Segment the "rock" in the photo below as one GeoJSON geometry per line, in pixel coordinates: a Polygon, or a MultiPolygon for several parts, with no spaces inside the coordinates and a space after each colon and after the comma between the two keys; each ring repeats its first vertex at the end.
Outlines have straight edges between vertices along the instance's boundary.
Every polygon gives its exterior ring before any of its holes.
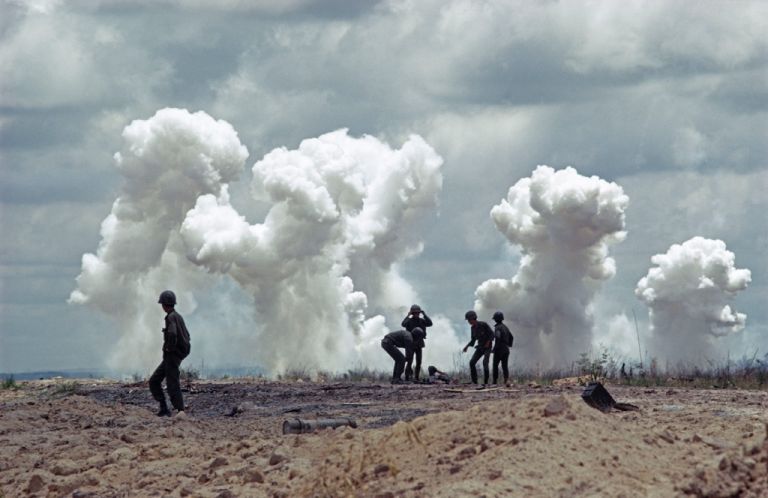
{"type": "Polygon", "coordinates": [[[390,466],[386,464],[378,464],[374,469],[374,474],[378,475],[382,474],[387,473],[390,471],[390,466]]]}
{"type": "Polygon", "coordinates": [[[61,476],[66,476],[71,475],[77,473],[81,470],[80,466],[73,461],[69,459],[63,459],[55,463],[51,469],[51,471],[54,475],[61,476]]]}
{"type": "Polygon", "coordinates": [[[243,483],[264,483],[264,475],[260,471],[253,469],[247,469],[243,474],[243,483]]]}
{"type": "Polygon", "coordinates": [[[126,447],[122,447],[117,449],[110,453],[110,457],[113,461],[128,460],[132,460],[136,458],[136,453],[131,449],[126,447]]]}
{"type": "Polygon", "coordinates": [[[549,402],[544,409],[544,416],[547,417],[559,415],[565,412],[569,407],[568,401],[562,396],[558,396],[549,401],[549,402]]]}
{"type": "Polygon", "coordinates": [[[180,411],[174,415],[173,418],[175,421],[188,420],[189,417],[188,416],[185,411],[180,411]]]}
{"type": "Polygon", "coordinates": [[[233,492],[228,489],[224,489],[219,492],[216,496],[216,498],[236,498],[236,496],[233,492]]]}
{"type": "Polygon", "coordinates": [[[27,488],[27,493],[36,493],[44,487],[45,483],[42,477],[38,474],[34,474],[30,479],[27,488]]]}
{"type": "Polygon", "coordinates": [[[287,460],[287,458],[286,457],[282,455],[277,453],[273,453],[270,457],[269,461],[269,465],[276,465],[282,462],[287,460]]]}
{"type": "Polygon", "coordinates": [[[227,459],[223,457],[215,457],[211,462],[208,467],[210,469],[214,469],[223,466],[227,465],[229,463],[227,459]]]}

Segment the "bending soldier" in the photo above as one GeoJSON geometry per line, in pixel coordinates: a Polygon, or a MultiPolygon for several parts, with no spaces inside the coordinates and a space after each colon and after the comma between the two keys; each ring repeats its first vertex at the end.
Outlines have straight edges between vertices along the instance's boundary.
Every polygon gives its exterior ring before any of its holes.
{"type": "Polygon", "coordinates": [[[513,342],[513,337],[509,329],[503,322],[504,316],[501,311],[496,311],[493,316],[495,323],[494,331],[495,341],[493,351],[493,383],[497,385],[499,370],[499,364],[501,364],[505,385],[509,386],[509,374],[508,363],[510,352],[513,342]]]}
{"type": "MultiPolygon", "coordinates": [[[[415,364],[413,370],[414,379],[418,381],[420,376],[420,371],[422,360],[422,351],[425,346],[426,329],[434,324],[432,321],[420,307],[419,305],[413,304],[410,308],[409,314],[404,319],[400,325],[408,331],[412,331],[416,328],[420,328],[424,333],[424,337],[419,339],[414,338],[414,350],[415,364]]],[[[406,371],[407,377],[410,377],[410,372],[406,371]]]]}
{"type": "Polygon", "coordinates": [[[190,337],[184,321],[181,315],[175,311],[176,297],[172,291],[166,290],[161,293],[158,301],[166,313],[165,320],[165,326],[162,330],[164,337],[162,351],[162,361],[150,377],[149,386],[152,395],[159,403],[160,407],[157,416],[170,416],[170,414],[162,388],[162,380],[166,379],[166,387],[173,407],[179,412],[183,411],[184,407],[180,383],[180,375],[179,368],[182,361],[190,352],[190,337]]]}
{"type": "Polygon", "coordinates": [[[391,382],[393,384],[402,384],[403,381],[401,377],[404,371],[406,372],[406,381],[410,380],[410,374],[413,357],[415,338],[423,338],[424,333],[422,329],[414,327],[413,331],[401,330],[388,333],[381,341],[382,348],[392,357],[395,362],[391,382]],[[402,347],[405,351],[405,355],[398,349],[402,347]]]}
{"type": "Polygon", "coordinates": [[[469,323],[471,327],[471,341],[462,349],[465,353],[470,346],[475,346],[475,351],[470,360],[470,371],[472,383],[477,384],[478,382],[476,364],[481,357],[483,358],[484,381],[483,385],[487,385],[489,378],[489,362],[494,336],[494,332],[486,322],[478,321],[476,311],[470,310],[465,314],[465,318],[469,323]]]}

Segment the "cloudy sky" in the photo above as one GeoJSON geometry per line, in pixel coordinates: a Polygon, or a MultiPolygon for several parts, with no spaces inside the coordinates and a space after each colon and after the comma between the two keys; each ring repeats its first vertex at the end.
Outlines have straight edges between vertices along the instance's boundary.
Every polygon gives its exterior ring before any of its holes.
{"type": "MultiPolygon", "coordinates": [[[[67,302],[83,269],[83,254],[96,252],[102,239],[101,226],[118,197],[125,199],[128,181],[116,164],[114,153],[131,149],[123,131],[135,120],[149,120],[165,107],[201,112],[230,124],[248,154],[223,206],[256,226],[265,222],[271,199],[252,196],[253,167],[274,149],[298,150],[302,141],[346,128],[350,137],[369,135],[397,152],[417,136],[442,159],[437,193],[407,228],[422,245],[395,258],[395,273],[405,281],[402,307],[416,300],[463,344],[469,336],[462,314],[475,305],[477,288],[490,279],[512,279],[520,267],[522,247],[500,232],[490,214],[513,186],[532,175],[538,164],[561,170],[571,165],[580,175],[620,186],[629,201],[623,209],[625,238],[606,245],[616,272],[590,289],[586,312],[590,329],[583,351],[602,343],[626,357],[637,354],[636,315],[643,349],[654,343],[662,311],[635,295],[638,282],[649,274],[651,258],[697,237],[721,241],[734,256],[731,275],[752,273],[748,285],[723,286],[726,299],[712,298],[720,316],[744,322],[729,333],[701,331],[694,312],[682,327],[707,336],[706,360],[768,354],[768,139],[768,5],[763,1],[649,2],[408,1],[270,0],[206,2],[197,0],[113,1],[1,0],[0,19],[0,372],[106,367],[129,333],[113,309],[67,302]]],[[[251,314],[231,304],[260,298],[254,289],[238,290],[237,276],[224,273],[195,295],[196,307],[179,308],[203,346],[190,361],[227,365],[248,363],[248,355],[234,357],[243,337],[265,311],[251,314]],[[214,353],[216,341],[231,345],[214,353]]],[[[719,244],[704,242],[693,245],[729,264],[719,244]]],[[[366,303],[369,311],[382,307],[372,286],[366,303]]],[[[385,328],[394,329],[399,311],[389,306],[385,328]]],[[[157,361],[137,357],[137,371],[157,361]]],[[[375,175],[361,158],[360,175],[375,175]]],[[[686,349],[687,341],[672,341],[676,348],[686,349]]]]}

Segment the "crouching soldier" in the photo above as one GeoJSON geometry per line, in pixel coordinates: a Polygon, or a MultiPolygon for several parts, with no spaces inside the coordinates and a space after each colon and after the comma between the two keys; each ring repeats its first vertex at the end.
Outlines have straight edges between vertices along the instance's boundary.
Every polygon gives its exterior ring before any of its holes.
{"type": "Polygon", "coordinates": [[[494,336],[494,332],[486,322],[478,321],[476,311],[470,310],[465,314],[465,318],[471,326],[471,341],[463,348],[463,352],[467,352],[469,347],[475,346],[475,351],[470,360],[470,372],[473,385],[478,383],[476,364],[482,356],[483,360],[484,380],[483,386],[487,385],[489,380],[489,362],[494,336]]]}
{"type": "Polygon", "coordinates": [[[410,331],[404,330],[400,330],[388,333],[381,341],[382,348],[392,357],[395,362],[391,382],[393,384],[403,384],[402,375],[406,371],[406,381],[410,380],[411,364],[412,364],[415,344],[414,339],[418,338],[423,339],[425,333],[422,329],[417,327],[410,331]],[[398,349],[402,347],[405,351],[405,355],[398,349]]]}
{"type": "Polygon", "coordinates": [[[162,361],[149,379],[149,387],[152,395],[160,404],[159,416],[170,416],[171,412],[168,408],[162,388],[162,380],[166,379],[166,386],[173,408],[180,412],[184,411],[184,407],[180,383],[180,365],[182,361],[190,352],[190,337],[182,316],[175,311],[176,297],[172,291],[168,290],[161,292],[159,302],[166,313],[163,334],[162,361]]]}
{"type": "Polygon", "coordinates": [[[493,350],[493,370],[493,383],[497,384],[499,373],[499,364],[501,364],[505,385],[509,387],[509,375],[508,362],[510,354],[510,349],[513,344],[513,337],[509,329],[503,322],[504,316],[501,311],[496,311],[493,316],[495,323],[494,331],[495,339],[493,350]]]}

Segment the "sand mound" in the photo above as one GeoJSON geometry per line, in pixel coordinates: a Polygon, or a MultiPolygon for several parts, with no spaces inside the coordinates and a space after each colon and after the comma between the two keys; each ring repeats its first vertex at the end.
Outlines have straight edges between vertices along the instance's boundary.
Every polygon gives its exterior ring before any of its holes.
{"type": "MultiPolygon", "coordinates": [[[[370,418],[358,415],[359,429],[344,427],[312,434],[281,435],[280,428],[286,417],[283,386],[273,386],[283,402],[263,408],[254,394],[267,388],[258,384],[243,392],[229,386],[241,404],[245,393],[253,406],[234,417],[224,415],[229,404],[219,407],[222,415],[203,417],[192,410],[182,417],[157,418],[149,408],[117,401],[133,388],[114,386],[102,402],[83,395],[60,396],[32,390],[0,393],[0,495],[47,497],[74,496],[192,496],[225,498],[231,496],[311,497],[350,496],[387,498],[397,496],[626,496],[768,496],[768,443],[764,440],[766,393],[721,392],[625,391],[619,397],[643,407],[643,411],[603,413],[588,407],[576,393],[531,391],[525,392],[456,393],[420,387],[344,390],[357,403],[339,403],[339,394],[323,385],[303,387],[302,394],[314,393],[333,402],[338,416],[369,414],[372,406],[387,417],[411,413],[414,407],[453,407],[377,429],[371,428],[370,418]],[[387,403],[374,404],[384,395],[387,403]]],[[[300,414],[311,419],[318,405],[313,400],[300,414]]],[[[198,408],[207,400],[205,392],[196,398],[198,408]]]]}
{"type": "Polygon", "coordinates": [[[766,425],[767,436],[762,443],[744,445],[737,451],[719,457],[714,465],[701,466],[687,485],[683,486],[682,491],[688,495],[699,497],[716,498],[738,497],[745,498],[758,498],[768,496],[768,425],[766,425]]]}

